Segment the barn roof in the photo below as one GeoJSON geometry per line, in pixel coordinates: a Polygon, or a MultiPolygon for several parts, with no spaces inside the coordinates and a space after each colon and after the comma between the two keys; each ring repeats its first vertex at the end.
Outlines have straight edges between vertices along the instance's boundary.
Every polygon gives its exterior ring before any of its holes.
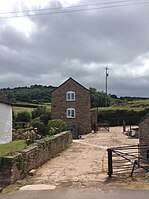
{"type": "Polygon", "coordinates": [[[4,95],[4,93],[0,91],[0,103],[8,104],[11,105],[11,102],[6,95],[5,93],[4,95]]]}

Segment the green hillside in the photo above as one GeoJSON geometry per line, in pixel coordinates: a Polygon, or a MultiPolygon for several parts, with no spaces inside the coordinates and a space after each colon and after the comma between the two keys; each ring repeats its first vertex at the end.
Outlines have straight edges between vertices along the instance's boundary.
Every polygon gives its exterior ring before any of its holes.
{"type": "Polygon", "coordinates": [[[36,104],[49,103],[51,102],[51,93],[56,87],[51,86],[33,85],[29,87],[22,87],[12,88],[4,88],[0,90],[3,91],[13,103],[19,102],[23,102],[36,104]]]}

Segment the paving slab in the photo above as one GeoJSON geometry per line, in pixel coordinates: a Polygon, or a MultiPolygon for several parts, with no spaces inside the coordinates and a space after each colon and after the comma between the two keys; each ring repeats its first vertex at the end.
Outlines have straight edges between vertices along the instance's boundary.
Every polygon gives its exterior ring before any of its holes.
{"type": "Polygon", "coordinates": [[[46,190],[52,190],[56,188],[57,187],[53,185],[41,184],[36,184],[34,185],[27,185],[20,188],[21,191],[32,191],[39,190],[37,191],[46,190]]]}

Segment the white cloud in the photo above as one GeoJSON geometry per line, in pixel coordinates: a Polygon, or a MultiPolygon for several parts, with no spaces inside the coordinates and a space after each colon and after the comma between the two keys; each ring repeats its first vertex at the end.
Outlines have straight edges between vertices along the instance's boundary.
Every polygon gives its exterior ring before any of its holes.
{"type": "Polygon", "coordinates": [[[70,0],[72,1],[68,0],[57,0],[64,6],[71,6],[76,4],[81,0],[70,0]]]}
{"type": "Polygon", "coordinates": [[[28,37],[29,37],[33,30],[34,29],[35,31],[35,26],[31,20],[28,18],[25,17],[21,18],[13,18],[9,20],[9,24],[14,27],[19,31],[20,31],[26,35],[28,37]]]}

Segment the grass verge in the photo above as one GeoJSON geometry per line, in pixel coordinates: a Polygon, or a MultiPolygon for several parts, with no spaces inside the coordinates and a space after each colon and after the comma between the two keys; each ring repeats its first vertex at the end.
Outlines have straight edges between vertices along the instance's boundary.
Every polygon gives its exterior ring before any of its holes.
{"type": "Polygon", "coordinates": [[[0,144],[0,157],[2,157],[8,154],[11,154],[22,150],[26,148],[27,146],[26,141],[24,140],[20,140],[16,141],[13,141],[9,143],[4,144],[0,144]]]}

